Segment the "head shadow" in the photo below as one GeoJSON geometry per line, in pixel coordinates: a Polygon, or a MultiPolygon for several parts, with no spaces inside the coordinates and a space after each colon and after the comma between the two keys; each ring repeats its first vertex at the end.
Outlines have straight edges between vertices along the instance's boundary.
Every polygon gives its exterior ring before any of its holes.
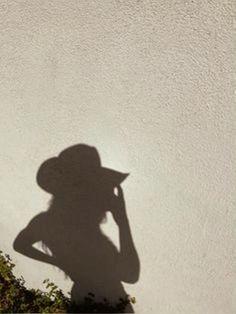
{"type": "MultiPolygon", "coordinates": [[[[129,174],[102,167],[100,157],[96,148],[83,144],[78,144],[62,151],[59,156],[48,159],[40,166],[37,175],[37,182],[40,187],[52,195],[52,199],[48,210],[35,216],[29,223],[17,236],[13,245],[14,249],[20,253],[36,260],[54,265],[63,271],[73,282],[71,294],[73,301],[78,302],[90,291],[99,299],[107,298],[116,303],[120,298],[125,298],[127,294],[121,282],[134,283],[138,281],[140,270],[140,261],[132,237],[121,184],[129,174]],[[118,227],[119,233],[120,250],[112,242],[101,230],[100,225],[105,222],[106,214],[110,211],[118,227]],[[36,249],[34,244],[40,242],[44,251],[36,249]]],[[[130,305],[126,312],[134,312],[130,305]]]]}

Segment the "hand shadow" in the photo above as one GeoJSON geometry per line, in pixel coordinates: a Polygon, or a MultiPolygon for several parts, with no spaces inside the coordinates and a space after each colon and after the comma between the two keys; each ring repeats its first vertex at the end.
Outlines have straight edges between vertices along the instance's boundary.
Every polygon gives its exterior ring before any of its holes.
{"type": "MultiPolygon", "coordinates": [[[[129,175],[102,167],[99,155],[95,148],[84,144],[78,144],[62,151],[59,156],[48,159],[40,167],[37,174],[37,181],[40,187],[53,195],[52,200],[48,210],[35,216],[16,238],[13,245],[15,250],[20,253],[36,260],[54,265],[61,269],[73,282],[71,296],[73,301],[78,302],[90,291],[99,299],[108,298],[114,301],[127,296],[121,281],[133,284],[138,281],[140,270],[140,262],[133,241],[126,211],[123,193],[120,184],[129,175]],[[118,250],[109,238],[102,233],[100,226],[106,216],[107,211],[111,212],[119,230],[120,250],[118,250]],[[37,249],[32,245],[41,241],[44,252],[37,249]],[[118,193],[114,194],[116,189],[118,193]]],[[[134,312],[131,305],[127,307],[126,312],[134,312]]]]}

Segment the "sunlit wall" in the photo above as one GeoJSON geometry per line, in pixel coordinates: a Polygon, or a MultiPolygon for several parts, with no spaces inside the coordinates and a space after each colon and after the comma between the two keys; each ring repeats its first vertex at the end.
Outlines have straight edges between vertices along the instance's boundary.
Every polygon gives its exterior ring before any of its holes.
{"type": "MultiPolygon", "coordinates": [[[[232,37],[233,1],[117,1],[79,1],[67,0],[39,1],[12,0],[0,2],[0,175],[1,249],[10,254],[16,263],[16,274],[23,275],[29,287],[41,287],[44,279],[49,278],[66,291],[70,290],[71,283],[58,268],[34,261],[14,251],[12,245],[16,236],[37,213],[47,210],[50,196],[37,185],[36,174],[41,163],[48,158],[58,155],[64,149],[79,142],[95,146],[99,151],[103,165],[130,174],[123,184],[129,221],[141,264],[140,278],[136,284],[125,284],[126,291],[137,298],[136,312],[172,314],[182,313],[201,314],[235,314],[236,305],[233,301],[233,288],[235,284],[235,257],[234,253],[235,203],[235,107],[233,103],[233,42],[232,37]]],[[[118,229],[109,215],[108,223],[103,226],[105,232],[118,244],[118,229]]]]}

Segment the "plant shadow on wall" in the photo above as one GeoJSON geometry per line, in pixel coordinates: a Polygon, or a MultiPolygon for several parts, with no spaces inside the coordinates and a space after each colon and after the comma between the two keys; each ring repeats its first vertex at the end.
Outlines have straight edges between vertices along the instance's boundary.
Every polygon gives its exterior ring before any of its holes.
{"type": "MultiPolygon", "coordinates": [[[[86,293],[93,293],[97,299],[109,298],[113,300],[125,299],[127,295],[121,282],[134,283],[138,281],[140,270],[140,261],[132,237],[121,184],[128,175],[117,171],[102,167],[98,151],[93,147],[83,144],[78,144],[62,151],[59,156],[48,159],[40,167],[37,174],[38,185],[53,196],[48,210],[35,216],[16,238],[13,245],[16,251],[26,256],[59,267],[73,282],[71,300],[78,304],[84,297],[86,293]],[[106,214],[109,210],[119,228],[120,249],[118,250],[112,242],[100,229],[100,225],[106,221],[106,214]],[[42,250],[35,248],[34,243],[41,242],[42,250]]],[[[132,305],[128,304],[125,312],[133,312],[132,305]]]]}

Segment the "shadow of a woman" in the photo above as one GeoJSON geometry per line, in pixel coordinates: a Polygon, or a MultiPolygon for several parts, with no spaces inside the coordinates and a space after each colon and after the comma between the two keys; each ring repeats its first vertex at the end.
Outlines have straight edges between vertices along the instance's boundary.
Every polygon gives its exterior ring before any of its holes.
{"type": "MultiPolygon", "coordinates": [[[[127,296],[121,281],[134,284],[139,278],[140,264],[137,252],[134,245],[127,215],[121,183],[129,175],[102,167],[99,155],[96,148],[83,144],[78,144],[62,151],[59,156],[48,159],[40,166],[37,176],[37,181],[40,187],[53,195],[48,211],[42,212],[33,218],[26,227],[19,233],[14,242],[13,246],[16,251],[24,255],[39,261],[51,264],[61,269],[73,282],[71,296],[73,301],[78,302],[89,292],[94,293],[97,299],[109,298],[114,301],[127,296]],[[105,220],[107,211],[110,211],[119,229],[119,235],[120,249],[118,250],[109,238],[102,232],[100,225],[105,220]],[[33,246],[36,242],[41,242],[44,253],[33,246]]],[[[126,312],[133,312],[132,306],[128,306],[126,312]]]]}

